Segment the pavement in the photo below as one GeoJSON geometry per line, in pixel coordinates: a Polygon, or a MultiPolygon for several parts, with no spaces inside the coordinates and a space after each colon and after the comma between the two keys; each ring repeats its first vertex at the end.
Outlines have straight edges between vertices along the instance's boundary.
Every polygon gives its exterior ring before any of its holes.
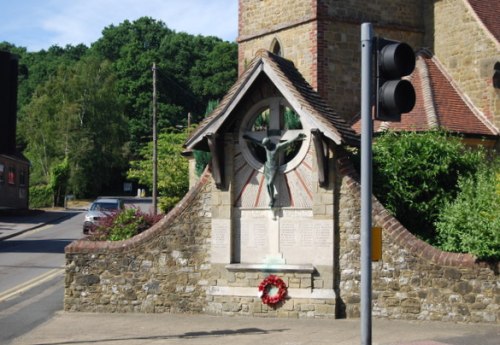
{"type": "Polygon", "coordinates": [[[3,240],[20,235],[26,232],[39,228],[48,224],[55,223],[73,215],[75,211],[82,211],[77,209],[66,209],[60,208],[58,209],[54,209],[40,210],[42,209],[13,211],[9,210],[0,210],[0,241],[3,240]]]}
{"type": "MultiPolygon", "coordinates": [[[[292,319],[249,317],[213,316],[198,314],[84,313],[60,311],[40,325],[20,337],[13,340],[12,345],[61,345],[108,344],[112,345],[193,344],[241,345],[250,344],[294,345],[311,344],[330,344],[341,345],[362,344],[360,337],[361,332],[360,319],[327,320],[323,319],[292,319]]],[[[372,341],[366,345],[500,345],[500,324],[466,324],[432,321],[410,321],[381,319],[373,317],[372,322],[372,341]]],[[[63,210],[52,211],[30,212],[23,214],[10,214],[0,213],[0,241],[63,219],[69,213],[63,210]]]]}

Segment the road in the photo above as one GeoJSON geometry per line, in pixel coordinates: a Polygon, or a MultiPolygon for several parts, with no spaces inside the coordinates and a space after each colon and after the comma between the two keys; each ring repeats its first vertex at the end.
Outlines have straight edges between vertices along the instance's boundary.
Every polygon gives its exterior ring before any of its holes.
{"type": "Polygon", "coordinates": [[[64,279],[64,247],[73,241],[82,237],[83,212],[68,211],[66,217],[54,224],[50,224],[23,234],[0,242],[0,344],[7,344],[14,338],[22,334],[48,319],[57,311],[63,309],[64,279]]]}
{"type": "MultiPolygon", "coordinates": [[[[65,211],[66,216],[58,221],[0,242],[0,344],[4,345],[8,344],[15,338],[31,330],[38,325],[49,319],[58,311],[63,310],[64,286],[64,268],[65,262],[64,247],[73,241],[83,237],[82,228],[84,215],[84,211],[65,211]]],[[[137,207],[146,212],[151,208],[151,199],[134,199],[124,199],[126,205],[137,207]]]]}

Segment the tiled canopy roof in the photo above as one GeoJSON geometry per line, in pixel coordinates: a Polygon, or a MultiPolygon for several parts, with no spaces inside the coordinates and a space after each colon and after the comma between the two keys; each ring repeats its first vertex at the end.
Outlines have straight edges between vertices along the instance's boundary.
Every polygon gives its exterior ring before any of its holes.
{"type": "MultiPolygon", "coordinates": [[[[438,128],[442,128],[452,132],[477,136],[499,136],[499,131],[486,117],[477,110],[455,86],[452,80],[443,69],[435,57],[431,57],[428,52],[420,52],[417,56],[416,68],[410,77],[416,92],[417,100],[414,108],[410,113],[402,115],[401,122],[390,122],[374,121],[374,132],[380,132],[385,130],[408,131],[423,131],[438,128]]],[[[359,134],[361,129],[361,122],[358,117],[352,128],[359,134]]]]}
{"type": "Polygon", "coordinates": [[[498,41],[500,41],[500,1],[496,0],[467,0],[473,10],[486,27],[496,39],[498,41]]]}
{"type": "Polygon", "coordinates": [[[334,112],[312,87],[308,83],[297,70],[292,62],[265,50],[261,50],[236,82],[224,97],[216,109],[206,118],[202,121],[197,129],[185,143],[185,147],[192,149],[206,148],[205,143],[207,135],[211,133],[217,133],[248,89],[252,87],[260,74],[265,74],[278,89],[287,100],[300,117],[305,116],[328,138],[339,144],[358,145],[359,140],[356,134],[344,120],[334,112]]]}

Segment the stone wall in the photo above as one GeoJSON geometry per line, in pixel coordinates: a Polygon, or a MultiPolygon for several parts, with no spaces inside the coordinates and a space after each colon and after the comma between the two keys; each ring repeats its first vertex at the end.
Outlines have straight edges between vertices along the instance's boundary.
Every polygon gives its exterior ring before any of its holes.
{"type": "MultiPolygon", "coordinates": [[[[383,255],[382,260],[372,263],[373,315],[377,317],[412,320],[438,320],[442,321],[500,323],[500,263],[491,266],[477,262],[472,255],[443,252],[416,238],[395,219],[377,200],[373,197],[373,223],[383,228],[383,255]]],[[[338,303],[343,305],[347,318],[360,316],[360,185],[350,162],[345,157],[339,160],[339,169],[344,177],[341,183],[339,220],[340,225],[339,264],[339,290],[338,303]]]]}
{"type": "Polygon", "coordinates": [[[442,0],[434,2],[432,17],[433,21],[434,35],[428,37],[428,44],[434,52],[458,86],[469,97],[473,104],[485,114],[496,126],[500,128],[500,90],[493,88],[492,81],[495,63],[500,61],[500,44],[486,28],[475,14],[466,0],[442,0]]]}
{"type": "Polygon", "coordinates": [[[406,41],[416,49],[423,47],[424,37],[424,2],[419,1],[395,0],[368,2],[361,0],[342,1],[320,0],[290,0],[285,7],[279,0],[239,0],[239,70],[241,75],[245,67],[259,49],[272,50],[273,42],[277,39],[282,49],[282,56],[292,61],[307,81],[333,108],[337,113],[349,121],[359,112],[360,101],[359,97],[360,83],[360,27],[363,22],[373,22],[377,35],[393,39],[406,41]]]}
{"type": "Polygon", "coordinates": [[[272,268],[259,265],[231,264],[233,265],[212,265],[214,276],[211,286],[207,291],[207,305],[206,312],[213,315],[271,317],[300,318],[336,318],[336,303],[335,294],[331,287],[332,275],[331,268],[325,268],[309,266],[288,265],[278,266],[272,268]],[[280,277],[288,287],[288,297],[284,303],[276,308],[263,304],[258,295],[258,285],[270,274],[274,274],[280,277]]]}
{"type": "MultiPolygon", "coordinates": [[[[66,247],[65,311],[107,312],[200,312],[217,315],[318,318],[359,317],[360,303],[360,190],[357,176],[347,156],[337,149],[335,193],[333,202],[338,203],[338,215],[334,216],[335,227],[334,266],[286,265],[271,268],[257,265],[210,263],[210,227],[213,181],[206,173],[179,205],[158,224],[142,234],[126,241],[106,242],[77,241],[66,247]],[[270,272],[279,275],[288,285],[290,298],[276,310],[263,304],[258,297],[258,285],[270,272]]],[[[383,258],[372,265],[373,313],[375,317],[394,319],[500,323],[500,294],[499,265],[491,266],[478,262],[470,255],[443,252],[415,238],[374,199],[374,224],[383,227],[383,258]]]]}
{"type": "Polygon", "coordinates": [[[205,305],[205,290],[210,280],[211,272],[209,257],[211,180],[210,174],[206,173],[198,183],[164,219],[148,230],[130,240],[113,242],[94,242],[86,240],[79,240],[66,247],[66,271],[64,309],[68,311],[103,312],[202,312],[205,305]]]}
{"type": "Polygon", "coordinates": [[[248,40],[240,40],[238,47],[239,53],[239,68],[240,74],[244,71],[249,62],[254,58],[257,52],[261,49],[271,50],[274,40],[278,40],[282,50],[282,56],[294,62],[295,66],[307,81],[314,87],[316,87],[316,74],[313,68],[316,66],[317,56],[315,49],[315,40],[311,40],[311,32],[315,31],[315,24],[309,21],[305,21],[299,25],[295,26],[293,30],[279,30],[271,34],[254,37],[248,40]]]}

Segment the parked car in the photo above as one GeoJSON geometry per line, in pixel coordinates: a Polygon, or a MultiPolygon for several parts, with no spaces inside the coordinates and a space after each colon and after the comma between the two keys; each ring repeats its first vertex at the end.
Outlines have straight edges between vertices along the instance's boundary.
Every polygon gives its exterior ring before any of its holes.
{"type": "Polygon", "coordinates": [[[97,226],[100,220],[105,217],[124,208],[124,204],[122,200],[114,198],[101,198],[94,201],[86,212],[83,227],[83,234],[89,234],[95,226],[97,226]]]}

